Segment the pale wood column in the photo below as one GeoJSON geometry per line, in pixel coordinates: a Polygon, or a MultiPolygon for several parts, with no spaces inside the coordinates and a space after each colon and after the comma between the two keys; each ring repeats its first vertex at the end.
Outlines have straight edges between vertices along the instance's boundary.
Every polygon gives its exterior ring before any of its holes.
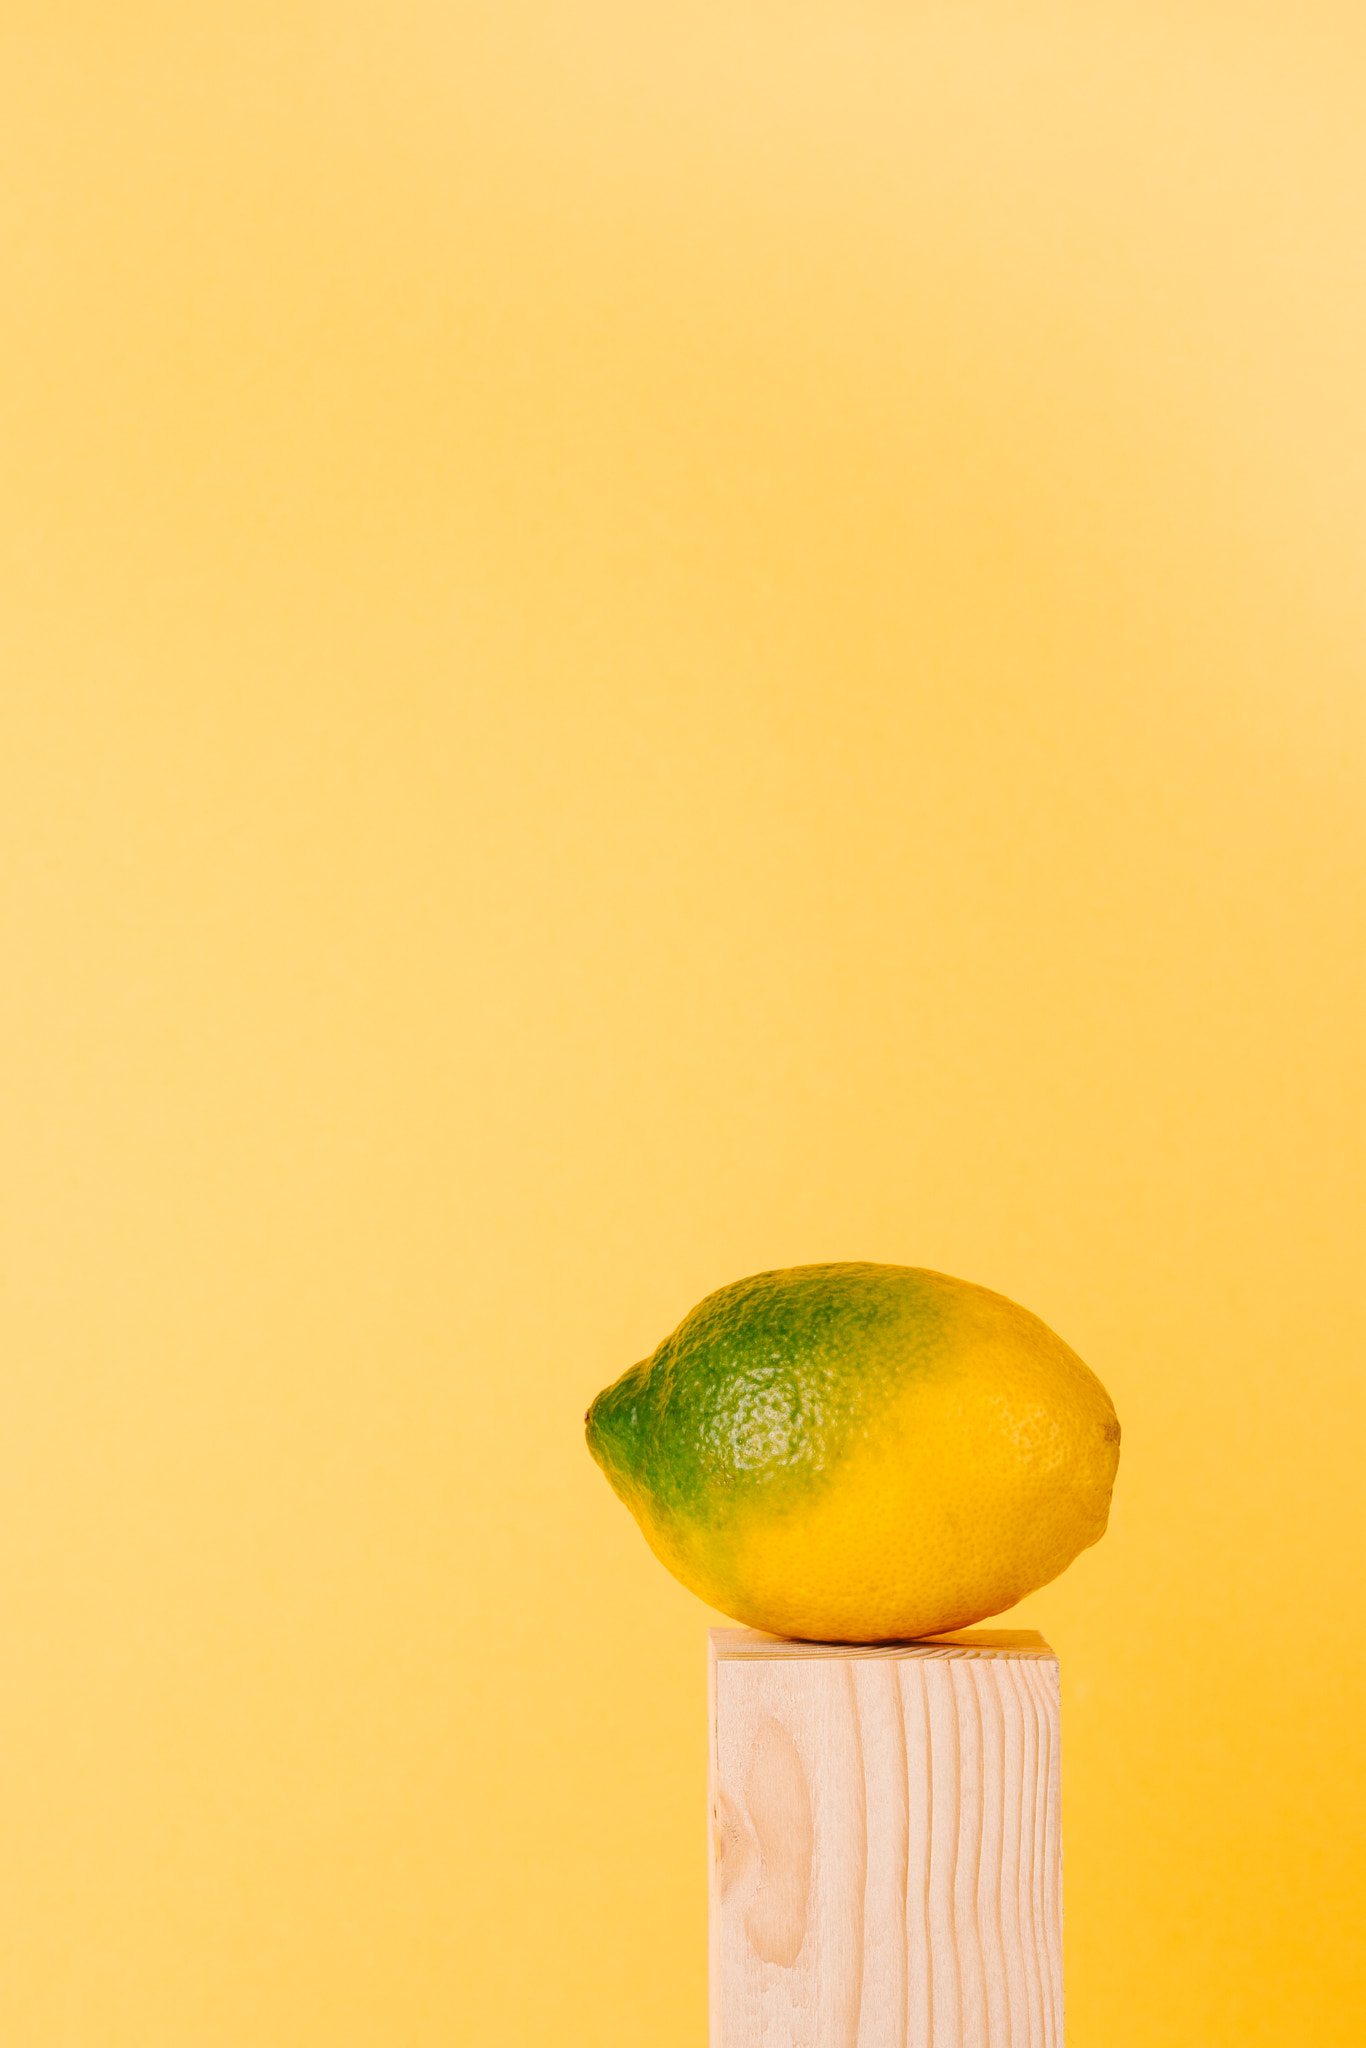
{"type": "Polygon", "coordinates": [[[974,1630],[924,1643],[869,1647],[799,1643],[729,1628],[710,1632],[710,1779],[713,1818],[710,1911],[711,2048],[1063,2048],[1058,1664],[1053,1651],[1033,1632],[974,1630]]]}

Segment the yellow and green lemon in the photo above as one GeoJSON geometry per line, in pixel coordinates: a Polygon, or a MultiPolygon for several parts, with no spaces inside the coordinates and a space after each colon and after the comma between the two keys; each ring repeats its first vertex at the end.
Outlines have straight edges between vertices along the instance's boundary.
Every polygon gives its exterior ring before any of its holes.
{"type": "Polygon", "coordinates": [[[915,1267],[855,1262],[804,1266],[756,1274],[710,1294],[655,1351],[599,1394],[586,1415],[588,1447],[662,1562],[706,1602],[746,1624],[782,1635],[829,1641],[883,1641],[944,1633],[1001,1612],[1055,1576],[1105,1532],[1121,1429],[1106,1389],[1067,1345],[1033,1314],[983,1287],[915,1267]]]}

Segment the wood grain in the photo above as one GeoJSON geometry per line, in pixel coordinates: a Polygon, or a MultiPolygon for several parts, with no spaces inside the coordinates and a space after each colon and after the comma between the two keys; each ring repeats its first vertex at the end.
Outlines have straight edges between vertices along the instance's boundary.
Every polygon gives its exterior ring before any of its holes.
{"type": "Polygon", "coordinates": [[[794,1643],[741,1629],[711,1631],[711,2048],[1062,2048],[1061,1842],[1059,1820],[1059,1702],[1057,1658],[1039,1636],[1023,1632],[969,1631],[931,1643],[864,1647],[794,1643]]]}

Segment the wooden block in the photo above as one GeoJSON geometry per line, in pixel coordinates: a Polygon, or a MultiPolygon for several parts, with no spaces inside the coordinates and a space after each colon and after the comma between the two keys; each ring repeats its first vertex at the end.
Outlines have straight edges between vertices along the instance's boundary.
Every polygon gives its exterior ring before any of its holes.
{"type": "Polygon", "coordinates": [[[713,1825],[710,1898],[711,2048],[1063,2048],[1058,1664],[1052,1649],[1033,1632],[973,1630],[923,1643],[868,1647],[791,1642],[747,1630],[711,1630],[710,1776],[713,1825]]]}

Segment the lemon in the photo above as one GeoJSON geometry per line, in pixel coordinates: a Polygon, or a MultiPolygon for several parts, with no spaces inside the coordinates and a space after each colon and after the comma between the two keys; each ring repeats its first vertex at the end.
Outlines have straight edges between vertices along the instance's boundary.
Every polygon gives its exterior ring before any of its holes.
{"type": "Polygon", "coordinates": [[[954,1630],[1002,1611],[1055,1577],[1106,1529],[1121,1429],[1107,1391],[1070,1348],[1033,1314],[986,1288],[925,1269],[850,1261],[757,1273],[707,1296],[654,1352],[598,1395],[586,1417],[588,1447],[662,1562],[705,1601],[746,1624],[784,1636],[848,1642],[905,1639],[954,1630]]]}

